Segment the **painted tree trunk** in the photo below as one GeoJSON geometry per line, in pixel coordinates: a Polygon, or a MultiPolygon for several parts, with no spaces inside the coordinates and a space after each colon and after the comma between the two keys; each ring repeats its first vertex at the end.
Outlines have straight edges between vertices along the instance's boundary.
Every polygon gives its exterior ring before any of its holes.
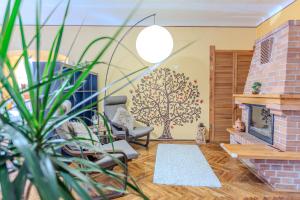
{"type": "Polygon", "coordinates": [[[137,86],[135,90],[131,90],[133,106],[131,108],[131,112],[134,116],[137,119],[148,122],[153,125],[159,126],[163,126],[163,131],[158,139],[173,139],[171,132],[175,126],[182,126],[186,123],[193,123],[200,119],[201,109],[200,105],[203,101],[200,96],[197,80],[192,81],[183,73],[179,73],[168,68],[160,68],[145,76],[137,86]]]}
{"type": "Polygon", "coordinates": [[[170,121],[168,120],[164,122],[164,126],[163,133],[159,138],[160,139],[173,139],[171,134],[170,127],[170,121]]]}

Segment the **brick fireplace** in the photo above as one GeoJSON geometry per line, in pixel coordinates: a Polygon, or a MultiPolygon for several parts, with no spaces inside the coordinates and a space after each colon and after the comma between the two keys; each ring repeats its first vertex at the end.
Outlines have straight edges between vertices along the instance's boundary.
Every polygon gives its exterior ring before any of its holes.
{"type": "MultiPolygon", "coordinates": [[[[300,21],[293,20],[286,23],[262,38],[256,41],[255,50],[253,58],[243,94],[235,96],[235,102],[240,105],[242,112],[242,120],[246,125],[246,133],[242,134],[231,134],[230,139],[230,144],[266,144],[285,152],[299,152],[300,157],[300,88],[300,21]],[[274,125],[272,143],[264,141],[252,134],[248,134],[249,128],[249,104],[257,104],[258,102],[269,110],[273,117],[273,121],[274,125]],[[251,94],[251,87],[254,82],[262,82],[261,92],[256,96],[251,94]]],[[[275,190],[294,191],[300,192],[300,160],[250,159],[245,161],[255,172],[260,177],[274,188],[275,190]]]]}

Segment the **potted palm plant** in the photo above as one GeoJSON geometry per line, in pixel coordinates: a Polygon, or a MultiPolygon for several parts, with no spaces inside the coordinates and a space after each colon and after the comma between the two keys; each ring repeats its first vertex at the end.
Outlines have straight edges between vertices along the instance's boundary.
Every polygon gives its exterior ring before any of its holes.
{"type": "MultiPolygon", "coordinates": [[[[123,182],[123,174],[103,169],[91,161],[79,158],[67,158],[57,151],[61,146],[76,143],[81,144],[79,138],[74,138],[70,140],[59,140],[51,137],[54,129],[93,106],[86,106],[78,111],[67,114],[57,115],[64,101],[70,98],[81,85],[96,64],[103,63],[102,58],[123,29],[119,28],[113,36],[95,38],[86,48],[76,63],[67,71],[56,73],[55,68],[60,49],[70,2],[67,3],[62,23],[58,30],[49,53],[47,61],[42,71],[40,67],[41,30],[54,12],[54,9],[42,24],[40,20],[41,10],[39,1],[37,1],[35,33],[34,37],[29,40],[25,37],[24,28],[20,11],[21,0],[8,0],[1,28],[0,41],[0,80],[1,94],[5,92],[7,95],[1,95],[0,103],[0,175],[1,195],[4,200],[24,199],[31,185],[35,188],[40,199],[46,200],[65,199],[74,199],[78,197],[82,199],[92,199],[89,193],[91,189],[104,198],[103,190],[121,190],[118,188],[108,187],[103,183],[96,182],[85,172],[103,173],[119,182],[123,182]],[[21,55],[14,65],[8,57],[8,50],[17,21],[19,28],[17,34],[20,34],[22,46],[21,55]],[[103,48],[98,51],[96,56],[91,62],[83,62],[83,57],[98,40],[106,42],[103,48]],[[24,60],[27,84],[20,87],[14,71],[20,60],[24,60]],[[29,50],[34,42],[35,46],[37,74],[30,63],[29,50]],[[82,72],[74,84],[70,85],[70,79],[78,70],[82,72]],[[61,87],[51,92],[52,86],[57,80],[61,81],[61,87]],[[11,111],[19,113],[17,118],[11,117],[11,111]],[[77,167],[72,167],[67,163],[75,163],[77,167]]],[[[113,82],[117,83],[123,80],[128,80],[124,87],[141,76],[155,69],[157,65],[151,68],[144,67],[129,74],[113,82]],[[128,78],[136,74],[134,78],[128,78]],[[143,71],[142,75],[137,73],[143,71]]],[[[145,199],[148,199],[132,178],[126,184],[134,193],[145,199]]],[[[98,95],[108,87],[100,89],[98,95]]],[[[110,134],[107,122],[103,119],[110,134]]],[[[92,96],[83,102],[89,101],[92,96]]],[[[124,167],[121,162],[119,167],[124,167]]]]}

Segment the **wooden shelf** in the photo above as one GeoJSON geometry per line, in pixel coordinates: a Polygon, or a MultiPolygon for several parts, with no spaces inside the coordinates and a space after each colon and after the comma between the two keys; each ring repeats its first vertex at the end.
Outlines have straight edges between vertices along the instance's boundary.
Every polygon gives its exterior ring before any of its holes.
{"type": "Polygon", "coordinates": [[[300,110],[300,94],[260,94],[256,95],[250,94],[234,94],[233,96],[236,104],[250,104],[265,105],[269,108],[271,109],[282,110],[300,110]]]}
{"type": "Polygon", "coordinates": [[[240,134],[243,132],[238,132],[233,129],[235,128],[228,128],[225,130],[231,134],[240,134]]]}
{"type": "Polygon", "coordinates": [[[276,149],[271,146],[263,144],[227,144],[221,143],[220,145],[232,158],[249,159],[254,159],[275,160],[300,160],[300,156],[299,152],[283,152],[276,149]]]}

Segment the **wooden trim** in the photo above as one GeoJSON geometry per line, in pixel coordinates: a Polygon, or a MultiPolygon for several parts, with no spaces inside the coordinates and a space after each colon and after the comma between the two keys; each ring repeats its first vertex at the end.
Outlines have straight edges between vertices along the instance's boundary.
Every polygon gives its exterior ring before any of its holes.
{"type": "Polygon", "coordinates": [[[215,103],[215,97],[213,91],[215,87],[215,53],[216,49],[215,46],[210,46],[210,104],[209,121],[209,141],[214,141],[214,125],[213,125],[215,121],[214,117],[215,115],[214,105],[215,103]]]}
{"type": "Polygon", "coordinates": [[[300,98],[300,94],[236,94],[232,95],[235,97],[252,98],[267,98],[271,99],[269,98],[276,99],[291,99],[300,98]]]}
{"type": "Polygon", "coordinates": [[[253,50],[215,50],[215,52],[220,53],[242,53],[246,55],[253,55],[253,50]]]}
{"type": "MultiPolygon", "coordinates": [[[[238,65],[237,60],[238,56],[236,55],[239,54],[235,51],[234,53],[233,51],[233,69],[232,84],[233,84],[232,89],[232,94],[235,94],[237,91],[237,77],[238,65]]],[[[237,111],[235,104],[234,98],[232,98],[232,124],[234,124],[236,119],[237,111]]]]}
{"type": "Polygon", "coordinates": [[[225,130],[231,134],[237,132],[233,129],[235,128],[228,128],[225,130]]]}
{"type": "Polygon", "coordinates": [[[223,143],[219,145],[233,158],[248,159],[254,159],[275,160],[300,160],[300,157],[299,152],[283,152],[268,145],[262,144],[225,144],[223,143]]]}
{"type": "Polygon", "coordinates": [[[261,94],[256,95],[250,94],[235,94],[233,95],[236,104],[253,104],[264,105],[269,108],[271,109],[284,110],[300,110],[300,94],[261,94]]]}

